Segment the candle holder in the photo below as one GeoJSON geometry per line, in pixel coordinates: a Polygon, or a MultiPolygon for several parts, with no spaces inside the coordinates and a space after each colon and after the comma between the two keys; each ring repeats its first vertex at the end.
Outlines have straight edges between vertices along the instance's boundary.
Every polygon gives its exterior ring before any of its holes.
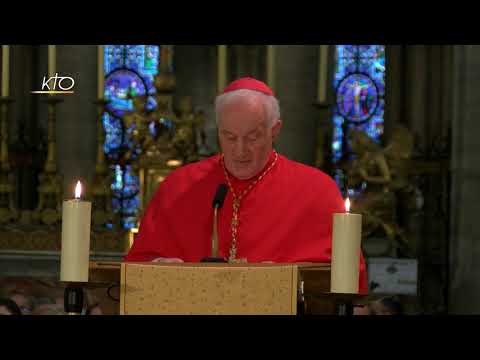
{"type": "Polygon", "coordinates": [[[81,315],[83,307],[84,301],[84,294],[83,283],[68,282],[64,292],[64,310],[67,315],[81,315]]]}
{"type": "Polygon", "coordinates": [[[56,161],[56,106],[63,101],[60,97],[49,96],[44,100],[48,106],[48,143],[47,158],[45,163],[44,170],[39,176],[39,184],[38,188],[39,198],[39,203],[37,207],[34,211],[33,218],[39,222],[48,225],[55,225],[61,218],[62,190],[63,186],[61,176],[58,175],[56,161]]]}
{"type": "Polygon", "coordinates": [[[18,212],[15,205],[15,201],[14,197],[15,193],[15,182],[14,175],[10,173],[10,165],[8,149],[8,116],[9,106],[15,101],[10,97],[1,96],[0,99],[0,223],[6,223],[18,219],[18,212]]]}
{"type": "Polygon", "coordinates": [[[97,99],[94,103],[97,108],[97,155],[95,169],[95,174],[92,189],[92,201],[93,205],[92,214],[93,225],[96,227],[103,227],[114,220],[114,216],[112,208],[111,175],[105,157],[105,153],[103,147],[105,139],[105,133],[102,118],[109,101],[104,99],[97,99]]]}
{"type": "Polygon", "coordinates": [[[334,298],[335,310],[335,315],[340,316],[354,316],[354,304],[356,300],[361,299],[363,295],[356,293],[345,293],[341,294],[337,293],[328,294],[334,298]]]}

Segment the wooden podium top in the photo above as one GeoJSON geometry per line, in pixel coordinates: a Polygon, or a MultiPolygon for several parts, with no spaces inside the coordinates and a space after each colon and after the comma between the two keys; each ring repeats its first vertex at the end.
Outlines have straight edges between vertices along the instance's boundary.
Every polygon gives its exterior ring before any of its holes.
{"type": "MultiPolygon", "coordinates": [[[[308,280],[309,284],[319,279],[319,273],[327,273],[329,277],[330,269],[330,264],[322,263],[241,263],[237,264],[219,263],[163,263],[141,262],[135,262],[134,264],[138,264],[160,266],[170,266],[201,267],[242,267],[246,266],[253,267],[266,267],[288,265],[296,265],[298,268],[300,273],[308,280]]],[[[113,282],[120,282],[120,271],[122,262],[95,261],[91,261],[89,265],[90,272],[89,281],[94,284],[96,283],[113,282]]],[[[323,281],[312,288],[312,290],[319,290],[322,292],[328,291],[330,285],[328,280],[328,284],[323,281]]]]}
{"type": "MultiPolygon", "coordinates": [[[[163,266],[172,266],[205,267],[242,267],[246,266],[251,267],[287,266],[296,265],[299,269],[312,270],[330,270],[330,264],[324,263],[307,263],[309,262],[301,263],[232,263],[189,263],[187,262],[177,263],[147,262],[129,262],[133,264],[163,266]]],[[[91,261],[89,266],[90,270],[119,270],[123,262],[91,261]]]]}

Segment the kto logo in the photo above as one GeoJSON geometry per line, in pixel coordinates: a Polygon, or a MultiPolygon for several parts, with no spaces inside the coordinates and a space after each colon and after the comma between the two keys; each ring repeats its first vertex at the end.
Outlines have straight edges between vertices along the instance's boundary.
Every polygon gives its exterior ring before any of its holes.
{"type": "Polygon", "coordinates": [[[55,76],[48,78],[44,76],[41,91],[33,91],[30,93],[41,94],[73,94],[74,92],[72,89],[74,88],[75,82],[72,77],[64,76],[58,76],[58,73],[55,73],[55,76]]]}

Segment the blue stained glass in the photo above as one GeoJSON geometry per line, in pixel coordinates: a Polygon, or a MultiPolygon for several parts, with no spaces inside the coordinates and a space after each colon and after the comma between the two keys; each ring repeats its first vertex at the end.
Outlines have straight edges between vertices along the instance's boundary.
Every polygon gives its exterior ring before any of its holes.
{"type": "Polygon", "coordinates": [[[137,71],[141,70],[142,67],[144,62],[144,45],[125,45],[126,49],[125,66],[130,69],[136,70],[137,71]]]}
{"type": "MultiPolygon", "coordinates": [[[[384,128],[383,124],[385,87],[385,45],[337,45],[336,50],[336,63],[333,83],[336,93],[336,100],[332,118],[333,123],[332,154],[332,162],[337,165],[341,159],[348,159],[349,154],[344,152],[349,149],[348,144],[344,144],[348,135],[349,129],[355,128],[366,132],[375,142],[380,143],[384,128]],[[348,134],[343,134],[345,128],[348,134]]],[[[338,169],[334,172],[334,177],[342,190],[344,190],[342,170],[338,169]]]]}
{"type": "MultiPolygon", "coordinates": [[[[136,226],[136,217],[139,204],[139,177],[134,175],[130,162],[136,159],[142,150],[131,140],[130,135],[135,126],[126,129],[121,119],[125,113],[134,110],[132,97],[144,95],[154,95],[156,91],[154,84],[154,78],[158,73],[160,56],[168,56],[168,69],[173,70],[171,47],[148,45],[107,45],[104,47],[105,99],[109,101],[102,119],[105,131],[105,137],[104,150],[107,157],[111,162],[113,199],[112,204],[114,212],[120,214],[123,228],[130,228],[136,226]],[[127,152],[131,155],[127,158],[123,157],[127,152]]],[[[157,105],[153,96],[148,96],[146,106],[146,110],[154,110],[157,105]]]]}
{"type": "Polygon", "coordinates": [[[362,58],[372,58],[376,59],[379,58],[384,57],[384,46],[382,45],[361,45],[357,47],[357,48],[362,58]]]}
{"type": "Polygon", "coordinates": [[[149,131],[151,135],[155,138],[156,138],[157,134],[157,129],[156,131],[155,123],[153,122],[149,124],[149,131]]]}
{"type": "Polygon", "coordinates": [[[124,216],[123,221],[123,227],[127,229],[135,228],[137,225],[137,220],[136,216],[124,216]]]}
{"type": "Polygon", "coordinates": [[[351,59],[343,59],[342,61],[338,61],[334,78],[334,86],[336,89],[339,83],[346,75],[351,74],[355,72],[357,68],[357,65],[355,61],[351,59]]]}
{"type": "Polygon", "coordinates": [[[359,73],[355,73],[348,76],[341,81],[337,88],[337,110],[344,118],[353,122],[367,121],[376,110],[379,102],[377,89],[374,82],[367,76],[359,73]]]}
{"type": "Polygon", "coordinates": [[[107,105],[107,110],[115,116],[120,117],[124,115],[126,111],[132,111],[134,110],[132,97],[146,95],[146,86],[142,78],[133,71],[121,69],[121,70],[117,70],[108,76],[105,81],[105,97],[109,102],[107,105]]]}
{"type": "Polygon", "coordinates": [[[119,198],[113,197],[112,200],[112,204],[114,213],[119,213],[121,210],[121,202],[119,198]]]}
{"type": "Polygon", "coordinates": [[[139,203],[139,201],[138,197],[134,197],[132,198],[123,200],[123,204],[122,209],[123,207],[123,213],[127,215],[135,215],[135,212],[138,207],[139,203]]]}
{"type": "Polygon", "coordinates": [[[157,103],[154,97],[148,97],[146,107],[146,109],[150,111],[156,108],[157,107],[157,103]]]}
{"type": "Polygon", "coordinates": [[[149,75],[153,78],[154,76],[158,74],[159,56],[159,47],[157,46],[146,45],[145,48],[144,64],[143,69],[143,74],[148,75],[149,75]]]}
{"type": "Polygon", "coordinates": [[[111,116],[107,113],[104,113],[102,118],[105,131],[105,136],[104,151],[108,158],[112,158],[114,159],[119,158],[116,156],[118,150],[122,144],[122,136],[123,132],[122,125],[120,120],[111,116]]]}
{"type": "Polygon", "coordinates": [[[112,190],[117,197],[121,195],[123,187],[123,170],[121,166],[116,164],[113,168],[114,173],[113,176],[112,190]]]}
{"type": "Polygon", "coordinates": [[[148,77],[152,79],[158,72],[159,57],[160,51],[159,46],[143,45],[107,45],[104,47],[105,71],[107,75],[113,71],[122,68],[126,68],[137,71],[141,76],[148,77]]]}
{"type": "Polygon", "coordinates": [[[339,116],[340,115],[335,115],[333,121],[334,121],[333,136],[332,148],[333,150],[333,162],[335,163],[340,160],[342,152],[342,144],[343,132],[342,125],[344,121],[343,117],[339,116]]]}
{"type": "Polygon", "coordinates": [[[354,58],[357,54],[357,46],[353,45],[345,45],[337,47],[337,51],[339,55],[339,57],[346,58],[354,58]]]}
{"type": "Polygon", "coordinates": [[[133,196],[138,193],[139,189],[139,181],[138,176],[133,175],[132,169],[132,165],[128,165],[125,167],[124,180],[124,186],[123,190],[124,194],[124,197],[129,197],[133,196]]]}
{"type": "Polygon", "coordinates": [[[105,74],[109,74],[111,72],[120,68],[124,67],[124,46],[122,45],[112,46],[114,45],[106,45],[104,48],[104,68],[105,74]]]}

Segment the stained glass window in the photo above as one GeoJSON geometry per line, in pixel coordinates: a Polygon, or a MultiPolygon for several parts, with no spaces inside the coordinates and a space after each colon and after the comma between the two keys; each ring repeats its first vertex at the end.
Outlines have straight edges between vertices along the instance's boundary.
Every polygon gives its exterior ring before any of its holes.
{"type": "MultiPolygon", "coordinates": [[[[133,102],[129,96],[148,95],[155,95],[154,78],[158,71],[158,66],[161,54],[168,50],[160,46],[140,45],[106,45],[104,49],[105,79],[105,88],[104,93],[105,99],[109,101],[102,119],[105,131],[104,151],[111,164],[113,197],[112,201],[113,211],[120,215],[121,225],[125,228],[130,228],[136,225],[139,202],[139,180],[132,170],[131,162],[137,157],[140,149],[135,147],[128,134],[134,129],[125,128],[122,118],[126,111],[133,111],[133,102]],[[127,152],[131,154],[126,161],[124,156],[127,152]]],[[[146,105],[147,109],[154,109],[156,105],[154,97],[149,96],[146,105]]]]}
{"type": "MultiPolygon", "coordinates": [[[[347,138],[349,130],[353,128],[364,131],[376,142],[380,143],[383,127],[385,85],[385,45],[336,45],[336,67],[333,81],[336,97],[336,101],[333,111],[332,161],[335,167],[339,165],[342,160],[347,160],[351,157],[347,138]]],[[[337,182],[342,190],[344,190],[342,171],[337,168],[334,175],[337,182]]]]}

